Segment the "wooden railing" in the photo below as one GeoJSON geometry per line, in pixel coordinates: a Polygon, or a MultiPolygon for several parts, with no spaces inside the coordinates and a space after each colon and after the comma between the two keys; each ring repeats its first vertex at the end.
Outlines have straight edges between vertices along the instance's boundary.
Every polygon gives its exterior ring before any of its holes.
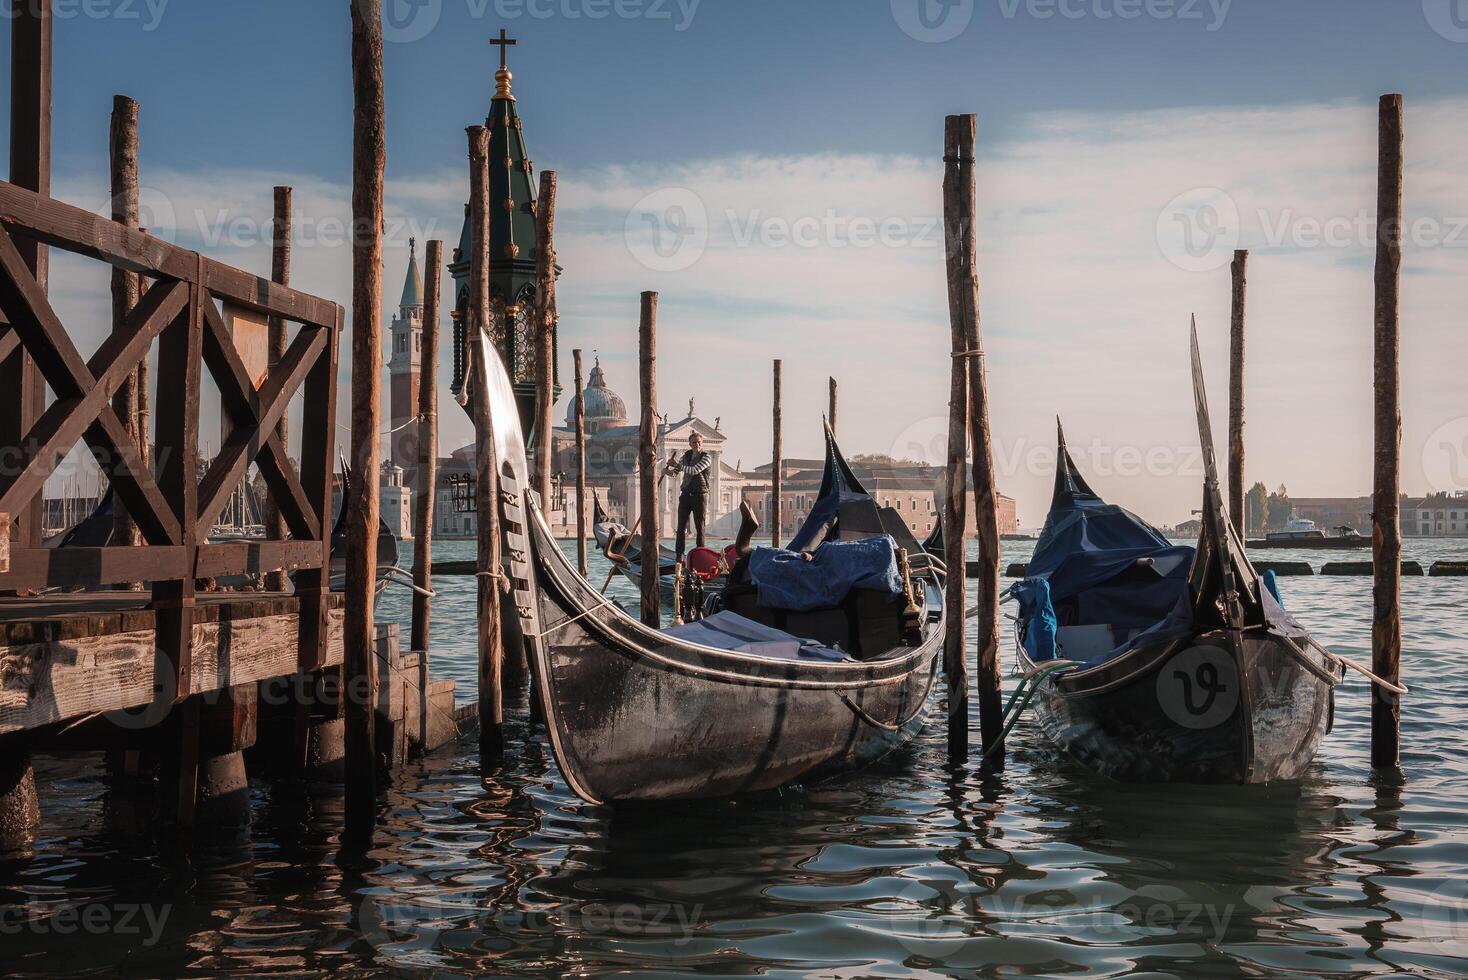
{"type": "MultiPolygon", "coordinates": [[[[19,446],[0,446],[0,513],[21,514],[33,507],[54,467],[83,439],[143,536],[143,546],[42,548],[33,532],[11,549],[9,569],[0,572],[0,590],[94,587],[123,582],[151,582],[159,649],[176,666],[176,691],[187,693],[196,578],[293,570],[300,603],[300,663],[303,671],[318,668],[325,658],[337,350],[343,315],[340,305],[293,290],[12,184],[0,181],[0,358],[28,356],[56,396],[48,407],[26,419],[19,446]],[[82,357],[23,256],[36,243],[99,260],[143,276],[147,290],[120,330],[111,332],[88,360],[82,357]],[[254,462],[289,528],[288,540],[209,544],[207,534],[254,462]],[[302,324],[285,355],[258,382],[251,377],[236,349],[219,303],[302,324]],[[157,342],[154,458],[144,460],[131,428],[112,408],[110,396],[157,342]],[[199,434],[201,367],[207,367],[219,391],[229,432],[220,451],[200,478],[199,434]],[[297,391],[304,389],[301,472],[297,472],[274,428],[297,391]]],[[[0,406],[9,413],[20,400],[16,393],[0,392],[0,406]]]]}

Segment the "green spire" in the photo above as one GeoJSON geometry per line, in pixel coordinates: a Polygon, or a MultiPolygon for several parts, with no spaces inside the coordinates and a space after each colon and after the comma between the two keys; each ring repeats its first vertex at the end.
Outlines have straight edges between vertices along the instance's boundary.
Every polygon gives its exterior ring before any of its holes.
{"type": "Polygon", "coordinates": [[[416,240],[410,238],[410,259],[400,304],[401,308],[420,308],[424,305],[422,280],[416,255],[416,240]]]}

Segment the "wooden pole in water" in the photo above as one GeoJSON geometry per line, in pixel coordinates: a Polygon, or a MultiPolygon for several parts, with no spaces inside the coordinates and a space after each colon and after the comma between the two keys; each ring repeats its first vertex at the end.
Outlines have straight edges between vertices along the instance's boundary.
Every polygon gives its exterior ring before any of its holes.
{"type": "Polygon", "coordinates": [[[476,432],[476,469],[475,490],[478,576],[477,601],[480,750],[482,763],[493,763],[503,755],[503,690],[504,656],[501,614],[501,584],[503,580],[498,502],[498,473],[486,379],[480,371],[487,358],[492,316],[489,289],[490,209],[488,165],[489,132],[482,126],[469,127],[471,254],[469,316],[471,397],[471,410],[476,432]]]}
{"type": "Polygon", "coordinates": [[[374,610],[379,512],[378,487],[381,371],[381,286],[384,174],[386,158],[381,0],[359,0],[351,5],[352,42],[351,51],[354,104],[352,223],[352,339],[351,426],[353,475],[342,503],[346,516],[345,602],[343,684],[347,693],[345,727],[346,776],[345,799],[346,835],[359,842],[371,837],[376,805],[375,709],[378,698],[374,610]]]}
{"type": "Polygon", "coordinates": [[[642,535],[641,547],[641,618],[644,624],[657,629],[660,625],[660,541],[658,492],[659,488],[657,447],[658,425],[656,406],[656,319],[659,296],[656,291],[642,292],[639,332],[639,367],[641,403],[639,467],[642,535]]]}
{"type": "Polygon", "coordinates": [[[542,171],[536,206],[537,226],[537,287],[535,332],[536,350],[535,361],[536,381],[535,488],[540,496],[542,509],[548,513],[552,505],[551,484],[553,446],[554,364],[554,342],[557,318],[556,281],[556,255],[554,247],[554,231],[557,188],[557,177],[555,171],[542,171]]]}
{"type": "Polygon", "coordinates": [[[1244,379],[1246,302],[1248,250],[1236,250],[1231,264],[1232,284],[1229,408],[1229,509],[1235,530],[1242,542],[1246,536],[1244,469],[1244,379]]]}
{"type": "Polygon", "coordinates": [[[829,377],[828,382],[828,422],[833,434],[837,434],[838,386],[835,377],[829,377]]]}
{"type": "MultiPolygon", "coordinates": [[[[115,95],[111,117],[109,139],[111,205],[111,219],[133,230],[139,226],[138,145],[139,103],[123,95],[115,95]]],[[[140,275],[132,270],[115,267],[111,271],[112,330],[115,335],[124,330],[128,316],[139,300],[140,275]]],[[[137,373],[136,369],[122,380],[112,398],[113,408],[135,440],[138,434],[137,373]]],[[[141,533],[122,500],[115,498],[112,544],[118,546],[139,546],[142,542],[141,533]]],[[[140,581],[127,584],[128,589],[141,590],[140,581]]]]}
{"type": "Polygon", "coordinates": [[[976,290],[976,282],[969,283],[972,254],[965,255],[965,245],[973,240],[973,209],[972,170],[976,123],[975,116],[948,116],[945,121],[944,217],[951,342],[950,411],[946,469],[946,497],[944,515],[946,615],[944,657],[948,702],[948,749],[950,762],[960,763],[968,759],[968,712],[969,690],[965,652],[966,609],[966,461],[969,430],[969,335],[967,318],[970,307],[966,291],[976,290]]]}
{"type": "Polygon", "coordinates": [[[414,581],[419,591],[414,594],[411,627],[411,650],[419,652],[421,673],[425,691],[430,641],[431,592],[432,534],[434,524],[437,450],[437,410],[438,328],[441,317],[440,302],[440,285],[443,241],[431,240],[426,246],[426,287],[421,349],[421,371],[418,398],[418,455],[415,484],[414,581]]]}
{"type": "Polygon", "coordinates": [[[782,439],[782,361],[776,358],[773,362],[772,389],[772,429],[773,441],[772,450],[771,491],[770,496],[772,517],[771,524],[771,535],[772,547],[779,548],[781,544],[781,522],[783,515],[781,504],[782,490],[782,460],[783,456],[782,439]]]}
{"type": "Polygon", "coordinates": [[[985,362],[982,339],[976,252],[976,190],[974,170],[975,116],[957,116],[958,174],[954,185],[961,222],[949,240],[957,248],[958,274],[949,280],[955,286],[950,297],[951,309],[961,317],[964,328],[968,382],[968,409],[978,573],[973,578],[977,586],[976,607],[976,676],[982,744],[989,762],[1003,764],[1001,681],[999,663],[1000,538],[985,362]]]}
{"type": "MultiPolygon", "coordinates": [[[[274,211],[272,226],[272,282],[289,286],[292,242],[292,188],[288,186],[276,186],[273,191],[274,211]]],[[[269,362],[272,372],[285,357],[289,339],[286,321],[279,317],[270,317],[268,327],[269,362]]],[[[267,501],[266,518],[266,537],[271,540],[285,540],[288,536],[287,523],[272,495],[267,501]]],[[[287,591],[289,580],[287,573],[283,571],[272,571],[267,577],[267,591],[282,592],[287,591]]],[[[288,428],[289,412],[283,412],[275,427],[282,447],[289,447],[288,428]]]]}
{"type": "Polygon", "coordinates": [[[574,399],[575,449],[576,455],[577,561],[578,571],[584,579],[589,577],[589,564],[585,514],[586,482],[586,456],[583,353],[581,349],[574,349],[573,362],[575,392],[574,399]]]}
{"type": "MultiPolygon", "coordinates": [[[[1374,484],[1372,512],[1374,573],[1372,646],[1374,672],[1392,683],[1400,682],[1401,623],[1400,614],[1401,536],[1399,520],[1401,451],[1400,368],[1400,322],[1399,313],[1403,194],[1403,97],[1390,93],[1380,98],[1374,329],[1374,484]]],[[[1372,765],[1384,769],[1398,769],[1400,752],[1400,708],[1398,696],[1372,684],[1372,765]]]]}

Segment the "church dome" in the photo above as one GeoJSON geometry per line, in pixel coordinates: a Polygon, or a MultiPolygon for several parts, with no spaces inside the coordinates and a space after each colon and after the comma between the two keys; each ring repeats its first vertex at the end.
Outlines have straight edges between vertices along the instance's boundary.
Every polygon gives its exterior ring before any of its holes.
{"type": "MultiPolygon", "coordinates": [[[[592,368],[584,394],[585,423],[589,432],[627,424],[627,412],[623,399],[608,387],[598,360],[592,368]]],[[[566,423],[568,427],[575,427],[575,402],[573,398],[567,406],[566,423]]]]}

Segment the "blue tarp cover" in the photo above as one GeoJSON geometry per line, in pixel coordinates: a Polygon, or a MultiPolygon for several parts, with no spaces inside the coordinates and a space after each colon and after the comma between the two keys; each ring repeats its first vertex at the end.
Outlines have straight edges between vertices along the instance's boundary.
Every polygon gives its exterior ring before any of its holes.
{"type": "Polygon", "coordinates": [[[1140,518],[1097,497],[1074,470],[1074,465],[1062,443],[1052,507],[1027,570],[1027,578],[1011,588],[1019,603],[1027,651],[1036,659],[1054,658],[1056,629],[1072,625],[1106,625],[1112,627],[1118,641],[1117,651],[1127,649],[1139,634],[1161,628],[1170,630],[1186,622],[1189,571],[1196,550],[1192,547],[1175,545],[1140,518]]]}
{"type": "Polygon", "coordinates": [[[881,591],[894,596],[902,593],[895,543],[890,536],[883,535],[852,541],[828,541],[813,553],[809,562],[797,551],[760,547],[751,554],[749,567],[752,580],[757,585],[759,605],[765,608],[792,611],[806,611],[838,606],[853,588],[881,591]]]}
{"type": "Polygon", "coordinates": [[[845,653],[760,623],[729,611],[721,611],[702,620],[668,628],[661,632],[687,642],[727,650],[780,659],[796,660],[801,658],[834,661],[850,659],[845,653]]]}

